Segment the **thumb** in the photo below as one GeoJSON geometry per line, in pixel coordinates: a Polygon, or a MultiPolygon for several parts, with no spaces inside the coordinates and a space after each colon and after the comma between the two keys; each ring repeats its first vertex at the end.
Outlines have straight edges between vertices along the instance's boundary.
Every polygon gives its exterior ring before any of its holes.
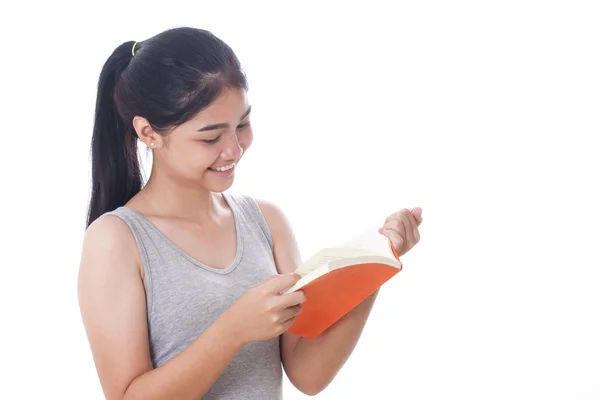
{"type": "Polygon", "coordinates": [[[420,207],[416,207],[411,209],[411,212],[417,223],[417,227],[418,226],[422,223],[423,218],[422,217],[422,210],[420,207]]]}
{"type": "Polygon", "coordinates": [[[301,277],[299,274],[293,273],[285,273],[287,274],[277,275],[271,277],[264,282],[265,288],[268,291],[272,293],[279,293],[293,286],[301,277]]]}

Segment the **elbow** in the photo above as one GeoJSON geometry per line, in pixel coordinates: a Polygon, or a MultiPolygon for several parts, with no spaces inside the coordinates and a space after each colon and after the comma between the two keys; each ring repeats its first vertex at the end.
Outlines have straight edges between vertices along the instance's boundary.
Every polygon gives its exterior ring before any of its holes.
{"type": "Polygon", "coordinates": [[[315,396],[319,394],[329,386],[330,381],[321,379],[314,377],[307,376],[302,379],[295,382],[292,382],[296,388],[300,391],[305,395],[310,396],[315,396]]]}
{"type": "Polygon", "coordinates": [[[327,388],[334,378],[336,374],[334,371],[327,371],[327,368],[320,368],[314,365],[309,368],[302,368],[297,364],[288,363],[284,365],[284,369],[291,384],[298,390],[307,396],[315,396],[319,394],[327,388]]]}
{"type": "Polygon", "coordinates": [[[301,391],[304,395],[312,397],[312,396],[316,396],[318,394],[323,390],[321,389],[315,388],[312,388],[308,389],[301,390],[301,391]]]}
{"type": "Polygon", "coordinates": [[[306,395],[307,396],[315,396],[321,393],[328,385],[309,384],[311,385],[307,385],[301,389],[302,393],[306,395]]]}
{"type": "Polygon", "coordinates": [[[134,383],[135,383],[138,378],[135,378],[128,384],[123,393],[120,397],[117,397],[114,399],[119,400],[136,400],[140,398],[140,396],[136,392],[134,383]]]}

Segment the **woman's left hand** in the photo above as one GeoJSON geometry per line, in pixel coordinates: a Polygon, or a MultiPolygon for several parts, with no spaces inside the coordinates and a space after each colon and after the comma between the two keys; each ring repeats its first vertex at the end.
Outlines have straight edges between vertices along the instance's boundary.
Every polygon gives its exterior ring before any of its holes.
{"type": "Polygon", "coordinates": [[[379,228],[378,232],[389,239],[398,257],[400,257],[405,254],[419,242],[420,238],[418,227],[422,222],[422,209],[418,207],[410,209],[403,209],[387,217],[383,226],[379,228]]]}

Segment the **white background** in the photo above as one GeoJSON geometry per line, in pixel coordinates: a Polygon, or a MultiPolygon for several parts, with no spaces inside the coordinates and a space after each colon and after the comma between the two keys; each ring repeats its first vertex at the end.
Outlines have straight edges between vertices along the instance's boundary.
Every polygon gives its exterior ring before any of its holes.
{"type": "MultiPolygon", "coordinates": [[[[99,399],[103,398],[79,314],[76,282],[89,185],[89,151],[97,80],[103,63],[115,47],[128,40],[143,40],[169,27],[187,25],[210,29],[234,48],[249,75],[255,143],[238,170],[234,190],[270,199],[284,209],[292,223],[305,258],[322,246],[381,222],[390,213],[404,207],[422,206],[421,242],[402,259],[406,268],[383,288],[356,350],[332,384],[317,399],[600,399],[600,216],[599,205],[600,14],[594,1],[516,1],[320,2],[176,2],[36,2],[2,6],[2,74],[1,208],[0,307],[0,399],[99,399]]],[[[285,399],[304,399],[286,380],[285,399]]]]}

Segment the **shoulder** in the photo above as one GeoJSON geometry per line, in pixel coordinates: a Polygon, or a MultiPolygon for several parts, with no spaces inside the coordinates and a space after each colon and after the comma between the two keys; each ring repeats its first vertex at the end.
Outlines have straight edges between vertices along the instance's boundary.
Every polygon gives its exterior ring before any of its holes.
{"type": "Polygon", "coordinates": [[[113,250],[123,249],[129,241],[133,239],[130,229],[123,219],[115,215],[107,213],[101,216],[97,219],[86,229],[84,237],[84,247],[91,248],[101,248],[113,250]]]}
{"type": "Polygon", "coordinates": [[[109,268],[115,265],[131,265],[135,267],[139,265],[139,255],[136,250],[137,248],[132,232],[126,222],[121,218],[115,215],[107,213],[101,216],[92,223],[85,231],[82,250],[81,269],[104,268],[109,268]]]}
{"type": "Polygon", "coordinates": [[[273,233],[273,235],[290,234],[292,233],[290,222],[283,210],[283,209],[273,202],[262,198],[255,198],[254,200],[259,208],[264,217],[266,222],[273,233]]]}
{"type": "Polygon", "coordinates": [[[281,207],[268,200],[257,198],[255,200],[263,215],[271,233],[275,259],[279,273],[286,273],[295,271],[300,264],[301,258],[298,244],[290,222],[288,218],[281,207]]]}

